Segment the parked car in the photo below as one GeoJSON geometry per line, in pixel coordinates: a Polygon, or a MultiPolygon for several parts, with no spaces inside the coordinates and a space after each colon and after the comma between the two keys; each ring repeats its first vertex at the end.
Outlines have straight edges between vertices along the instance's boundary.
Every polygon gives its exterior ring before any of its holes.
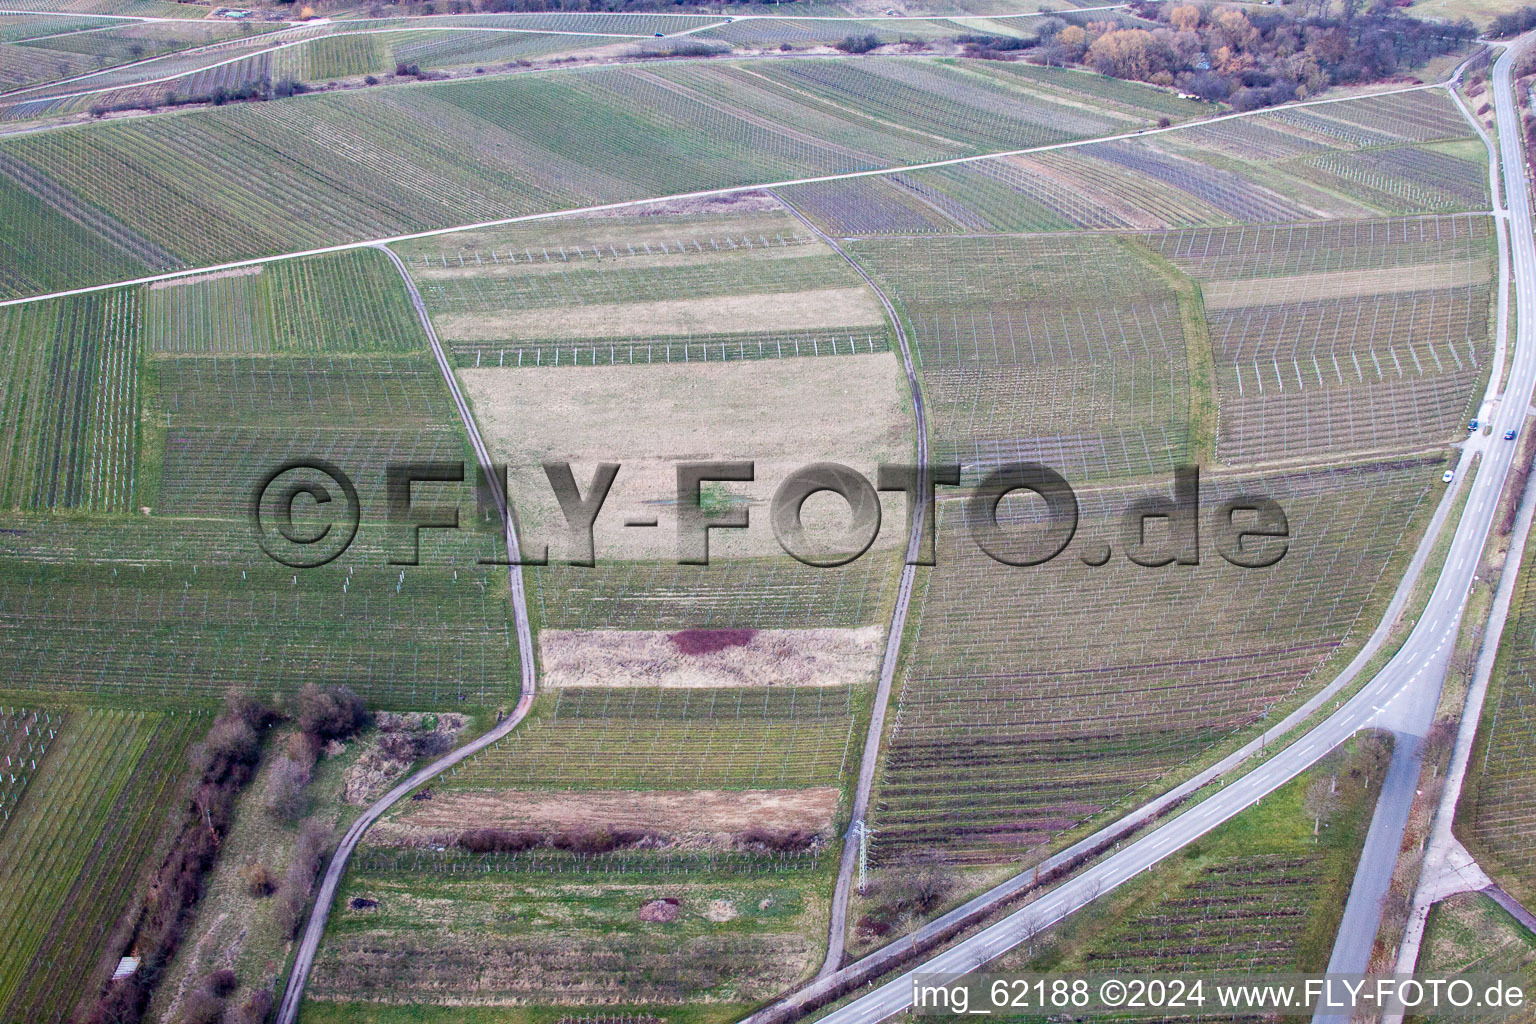
{"type": "Polygon", "coordinates": [[[1474,432],[1478,430],[1479,426],[1479,422],[1476,418],[1470,421],[1469,428],[1469,432],[1474,432]]]}
{"type": "Polygon", "coordinates": [[[1446,470],[1442,475],[1442,482],[1447,484],[1452,482],[1454,479],[1454,470],[1446,470]]]}

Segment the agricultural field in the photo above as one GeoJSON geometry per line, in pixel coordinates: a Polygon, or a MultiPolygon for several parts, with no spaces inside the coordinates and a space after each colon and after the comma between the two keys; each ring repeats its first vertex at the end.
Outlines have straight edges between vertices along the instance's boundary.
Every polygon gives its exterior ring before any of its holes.
{"type": "MultiPolygon", "coordinates": [[[[413,27],[396,31],[345,32],[316,38],[266,54],[254,56],[230,67],[225,79],[212,84],[228,84],[259,79],[263,74],[273,79],[320,83],[390,73],[400,64],[413,64],[425,70],[478,67],[483,71],[493,64],[501,71],[521,60],[530,60],[568,51],[579,51],[615,42],[608,34],[549,33],[493,30],[431,31],[413,27]]],[[[186,81],[185,91],[193,96],[210,88],[208,76],[195,76],[186,81]]]]}
{"type": "Polygon", "coordinates": [[[1202,550],[1200,564],[1175,573],[1138,567],[1122,557],[1118,510],[1141,489],[1099,490],[1079,496],[1083,550],[1105,541],[1116,549],[1113,562],[1089,567],[1070,554],[1032,569],[1004,566],[983,555],[967,535],[960,503],[942,503],[937,564],[915,613],[916,638],[893,704],[894,723],[873,800],[871,859],[896,864],[940,849],[951,861],[980,863],[1019,857],[1165,779],[1235,731],[1246,727],[1317,685],[1320,669],[1361,641],[1374,623],[1369,614],[1397,584],[1393,572],[1415,543],[1426,494],[1444,462],[1435,456],[1259,476],[1207,476],[1201,480],[1203,504],[1237,491],[1270,495],[1286,509],[1292,538],[1284,559],[1261,572],[1237,568],[1202,550]],[[1064,648],[1059,638],[1068,621],[1081,642],[1064,648]],[[1129,606],[1158,611],[1127,617],[1129,606]]]}
{"type": "MultiPolygon", "coordinates": [[[[596,534],[599,567],[573,597],[602,592],[605,578],[676,558],[676,460],[683,458],[749,459],[755,463],[755,480],[732,485],[723,502],[745,503],[756,527],[713,534],[710,548],[729,567],[738,559],[773,561],[780,552],[765,517],[774,490],[790,471],[817,460],[836,460],[872,477],[877,463],[903,461],[911,451],[905,382],[890,352],[889,326],[878,300],[853,270],[767,197],[746,196],[682,215],[644,207],[632,215],[572,220],[563,233],[544,232],[542,245],[520,244],[519,232],[491,231],[426,239],[403,248],[438,332],[451,352],[493,456],[505,460],[524,538],[537,546],[560,539],[564,521],[540,464],[556,457],[582,467],[612,460],[622,464],[596,534]],[[622,523],[640,513],[656,517],[658,529],[640,535],[622,523]]],[[[765,600],[781,603],[797,576],[810,575],[823,591],[874,573],[855,563],[844,573],[797,573],[793,564],[764,567],[765,600]]],[[[877,555],[900,543],[902,507],[885,501],[877,555]]],[[[615,611],[613,628],[658,628],[615,611]]],[[[654,592],[643,594],[654,623],[666,615],[654,592]]],[[[689,625],[714,625],[703,602],[689,625]]],[[[752,603],[739,591],[731,604],[750,617],[752,603]]],[[[556,613],[546,623],[569,629],[570,616],[556,613]]],[[[657,566],[663,573],[692,567],[657,566]]],[[[637,579],[657,579],[642,568],[637,579]]]]}
{"type": "Polygon", "coordinates": [[[806,855],[787,862],[764,857],[712,868],[708,859],[673,863],[654,853],[619,861],[617,856],[499,864],[426,860],[432,868],[403,870],[393,861],[364,855],[343,889],[326,947],[317,962],[304,1017],[325,1019],[327,1006],[351,1019],[386,1010],[389,1002],[433,1000],[445,987],[471,994],[471,1005],[564,1005],[567,1013],[625,1014],[637,1007],[666,1007],[670,1013],[699,1002],[715,1003],[722,1018],[731,1019],[814,970],[826,912],[827,873],[824,860],[806,855]]]}
{"type": "Polygon", "coordinates": [[[894,25],[876,20],[863,21],[834,19],[822,20],[805,20],[763,18],[734,21],[693,33],[696,38],[717,40],[746,48],[772,48],[788,44],[795,47],[831,46],[849,36],[873,35],[881,45],[902,40],[942,38],[964,31],[958,24],[941,20],[927,21],[904,20],[894,25]]]}
{"type": "Polygon", "coordinates": [[[677,689],[572,687],[558,690],[541,715],[509,742],[471,757],[444,779],[444,786],[483,788],[535,786],[557,789],[653,789],[664,790],[797,789],[839,785],[848,767],[857,710],[855,690],[845,687],[774,688],[677,689]]]}
{"type": "Polygon", "coordinates": [[[1233,464],[1304,454],[1326,455],[1350,450],[1431,447],[1452,436],[1473,410],[1475,386],[1484,378],[1490,352],[1492,238],[1487,217],[1454,216],[1290,227],[1262,227],[1169,233],[1150,240],[1152,248],[1199,282],[1212,351],[1215,388],[1220,409],[1217,455],[1233,464]]]}
{"type": "Polygon", "coordinates": [[[864,699],[850,687],[771,688],[563,690],[509,743],[475,756],[433,786],[428,799],[405,802],[372,832],[348,876],[305,1014],[329,1004],[423,1002],[454,977],[474,1004],[593,1005],[679,1005],[699,1001],[750,1005],[812,971],[823,938],[829,859],[824,855],[864,699]],[[547,837],[545,844],[524,850],[475,850],[458,839],[486,827],[519,830],[511,835],[547,837]]]}
{"type": "Polygon", "coordinates": [[[0,42],[11,43],[29,39],[53,36],[90,29],[103,29],[127,24],[126,19],[82,18],[64,15],[57,17],[14,15],[0,15],[0,42]]]}
{"type": "Polygon", "coordinates": [[[6,939],[0,953],[0,1021],[57,1024],[73,1019],[77,1000],[102,982],[115,964],[115,949],[139,875],[165,842],[164,823],[181,798],[188,744],[207,729],[208,717],[183,710],[158,713],[107,710],[50,711],[54,733],[23,797],[0,831],[0,874],[7,896],[0,908],[6,939]]]}
{"type": "Polygon", "coordinates": [[[207,17],[207,9],[195,4],[183,3],[178,0],[16,0],[12,3],[8,1],[8,9],[19,12],[33,12],[50,14],[107,15],[125,17],[150,17],[183,20],[199,20],[207,17]]]}
{"type": "MultiPolygon", "coordinates": [[[[1437,90],[1353,99],[1303,111],[1269,111],[1137,137],[970,162],[878,178],[856,178],[794,186],[784,194],[833,235],[1022,232],[1222,226],[1481,210],[1488,208],[1486,150],[1449,99],[1437,90]]],[[[1079,90],[1103,82],[1122,87],[1128,83],[1083,75],[1079,90]]]]}
{"type": "Polygon", "coordinates": [[[361,531],[346,557],[300,576],[262,554],[246,521],[161,520],[93,525],[57,520],[11,520],[0,581],[6,693],[45,693],[145,707],[208,704],[233,688],[292,693],[314,678],[347,684],[377,707],[492,706],[515,694],[515,647],[507,618],[505,570],[475,564],[479,551],[446,555],[435,565],[428,547],[421,566],[401,568],[387,562],[410,552],[382,529],[361,531]]]}
{"type": "Polygon", "coordinates": [[[504,569],[477,562],[489,552],[485,539],[466,532],[457,546],[430,547],[420,566],[389,565],[408,551],[383,521],[384,468],[390,461],[462,461],[466,448],[448,395],[392,266],[371,249],[268,268],[6,309],[61,353],[37,355],[39,388],[53,378],[53,390],[11,390],[15,436],[7,477],[11,506],[25,513],[4,536],[3,598],[7,689],[108,698],[203,702],[233,687],[291,690],[316,677],[345,683],[384,706],[496,703],[514,683],[504,569]],[[275,466],[318,456],[354,476],[367,522],[346,557],[301,576],[265,556],[247,520],[253,489],[275,466]],[[77,351],[98,339],[86,314],[120,324],[124,343],[77,351]],[[132,514],[103,520],[40,518],[39,514],[76,508],[132,514]]]}
{"type": "Polygon", "coordinates": [[[6,758],[4,770],[0,774],[0,832],[9,823],[11,812],[17,807],[30,779],[37,773],[39,760],[44,759],[48,746],[56,737],[63,720],[61,712],[31,708],[4,706],[0,708],[0,751],[6,758]]]}
{"type": "MultiPolygon", "coordinates": [[[[12,42],[0,28],[0,101],[13,102],[12,92],[32,92],[30,87],[123,65],[150,60],[171,53],[251,36],[251,27],[229,23],[209,22],[159,23],[102,21],[97,19],[64,22],[49,34],[26,34],[12,42]]],[[[99,84],[93,74],[81,88],[91,88],[99,84]]]]}
{"type": "Polygon", "coordinates": [[[703,205],[701,213],[685,214],[644,207],[634,215],[563,219],[558,223],[434,237],[398,246],[428,305],[436,330],[461,368],[520,368],[754,360],[809,356],[870,354],[889,351],[891,341],[884,314],[855,272],[768,195],[749,194],[703,205]]]}
{"type": "MultiPolygon", "coordinates": [[[[0,19],[0,303],[0,386],[0,1024],[79,1022],[138,928],[124,912],[180,893],[186,941],[107,997],[148,985],[146,1022],[246,1024],[273,1018],[236,1000],[282,989],[326,847],[375,805],[342,879],[303,997],[303,1024],[728,1024],[812,979],[823,964],[845,843],[864,836],[873,885],[848,907],[848,953],[865,953],[1184,779],[1316,692],[1362,648],[1436,509],[1472,403],[1491,373],[1495,243],[1485,144],[1438,86],[1243,113],[1248,92],[1223,103],[1085,70],[926,51],[859,55],[824,48],[853,33],[888,42],[983,34],[1068,41],[1148,23],[1127,10],[1042,12],[1031,0],[739,4],[725,14],[648,11],[397,15],[402,8],[259,8],[249,25],[162,0],[16,0],[44,17],[0,19]],[[919,456],[960,470],[932,505],[937,563],[907,570],[908,500],[888,489],[863,554],[832,568],[789,558],[769,511],[793,470],[834,461],[870,478],[919,456]],[[1274,498],[1288,519],[1284,558],[1258,571],[1222,559],[1204,523],[1194,564],[1141,566],[1124,512],[1196,464],[1203,511],[1240,495],[1274,498]],[[982,551],[969,489],[994,469],[1043,462],[1077,488],[1076,541],[1048,565],[1012,567],[982,551]],[[459,525],[409,529],[388,514],[392,466],[464,465],[466,476],[406,487],[417,507],[452,504],[459,525]],[[512,567],[474,486],[478,452],[500,467],[527,566],[512,567]],[[583,496],[617,463],[588,558],[554,486],[562,462],[583,496]],[[295,531],[357,538],[319,567],[280,560],[283,493],[295,531]],[[276,724],[225,712],[245,750],[220,750],[211,716],[237,692],[279,707],[276,724]],[[152,876],[171,837],[205,827],[220,848],[177,875],[152,876]],[[497,739],[377,806],[408,773],[501,726],[497,739]],[[685,495],[679,462],[753,463],[685,495]],[[721,528],[707,531],[707,565],[678,538],[691,502],[721,528]],[[209,19],[130,23],[77,16],[134,12],[209,19]],[[309,486],[267,486],[298,462],[309,486]]],[[[1061,969],[1320,969],[1335,932],[1389,747],[1360,733],[1340,751],[1004,965],[1061,969]]],[[[1494,691],[1466,828],[1492,869],[1529,873],[1525,594],[1494,691]]],[[[808,546],[842,544],[845,504],[822,492],[802,502],[808,546]]],[[[1039,511],[1017,495],[996,507],[1010,538],[1038,528],[1039,511]]]]}
{"type": "Polygon", "coordinates": [[[958,462],[969,481],[999,464],[1019,459],[1047,463],[1074,480],[1142,475],[1166,471],[1190,456],[1190,352],[1204,340],[1190,333],[1198,321],[1193,289],[1144,245],[1133,239],[1087,234],[960,238],[914,238],[854,241],[848,249],[886,289],[909,326],[928,407],[934,461],[958,462]]]}
{"type": "Polygon", "coordinates": [[[22,511],[75,509],[103,512],[126,512],[132,501],[139,417],[142,326],[137,294],[124,290],[0,310],[0,342],[8,377],[0,401],[0,421],[4,421],[7,440],[0,454],[0,508],[22,511]]]}
{"type": "MultiPolygon", "coordinates": [[[[36,133],[0,142],[0,201],[30,218],[10,224],[8,234],[46,241],[61,257],[80,245],[77,226],[53,215],[73,204],[91,208],[127,233],[193,265],[588,204],[875,167],[1046,143],[1146,126],[1175,104],[1184,117],[1202,108],[1149,88],[1118,87],[1109,101],[1082,90],[1097,80],[1067,70],[1041,76],[934,61],[816,59],[760,69],[723,63],[581,69],[306,98],[300,103],[239,104],[177,116],[109,122],[67,131],[36,133]],[[602,154],[623,151],[621,162],[602,154]]],[[[91,281],[62,259],[45,283],[54,286],[91,281]]]]}

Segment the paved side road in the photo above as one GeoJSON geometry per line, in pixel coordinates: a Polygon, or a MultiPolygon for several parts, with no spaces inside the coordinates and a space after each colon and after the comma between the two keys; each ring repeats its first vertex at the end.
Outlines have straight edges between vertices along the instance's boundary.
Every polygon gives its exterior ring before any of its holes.
{"type": "MultiPolygon", "coordinates": [[[[345,833],[327,867],[298,948],[289,981],[277,1013],[276,1024],[296,1024],[305,985],[348,861],[362,835],[385,811],[412,790],[511,732],[529,714],[535,695],[535,659],[522,575],[516,565],[509,568],[510,594],[521,669],[521,695],[512,713],[483,735],[412,774],[367,809],[345,833]]],[[[378,246],[399,271],[483,471],[491,484],[492,494],[503,521],[508,560],[516,563],[520,558],[514,515],[493,471],[491,459],[431,322],[418,290],[398,256],[385,246],[378,246]]]]}
{"type": "MultiPolygon", "coordinates": [[[[1493,420],[1493,435],[1463,451],[1462,464],[1465,468],[1474,448],[1481,448],[1483,459],[1433,593],[1407,640],[1385,667],[1324,721],[1264,763],[1146,835],[1085,870],[1023,908],[822,1018],[836,1024],[871,1024],[911,1007],[914,973],[962,974],[975,970],[1189,844],[1292,779],[1359,730],[1373,727],[1412,731],[1427,704],[1432,714],[1472,581],[1509,470],[1515,445],[1501,440],[1503,430],[1521,427],[1536,379],[1536,253],[1526,189],[1510,187],[1509,206],[1518,331],[1508,386],[1493,420]]],[[[1520,127],[1510,86],[1510,51],[1495,64],[1494,88],[1505,180],[1524,182],[1520,127]]]]}

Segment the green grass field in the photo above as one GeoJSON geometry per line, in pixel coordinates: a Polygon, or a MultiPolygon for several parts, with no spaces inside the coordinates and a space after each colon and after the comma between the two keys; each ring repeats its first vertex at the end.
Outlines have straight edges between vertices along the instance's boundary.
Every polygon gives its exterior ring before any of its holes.
{"type": "Polygon", "coordinates": [[[436,1019],[442,1009],[428,1005],[388,1009],[383,1003],[430,1002],[444,983],[470,986],[477,1002],[502,1005],[459,1009],[465,1020],[541,1019],[527,1007],[562,1003],[565,1015],[643,1013],[646,1005],[666,1005],[665,1018],[755,1003],[811,971],[822,943],[830,862],[824,858],[797,868],[760,874],[718,873],[697,869],[681,873],[605,870],[600,862],[575,872],[520,869],[450,873],[359,869],[348,875],[324,954],[318,959],[303,1020],[358,1019],[436,1019]],[[645,922],[638,917],[641,906],[659,899],[677,900],[679,914],[672,922],[645,922]],[[352,910],[351,899],[376,900],[376,907],[352,910]]]}
{"type": "Polygon", "coordinates": [[[455,787],[527,787],[565,789],[788,789],[842,784],[857,755],[853,734],[865,701],[861,692],[846,687],[658,690],[629,688],[561,689],[544,699],[542,712],[511,738],[455,767],[444,783],[455,787]]]}

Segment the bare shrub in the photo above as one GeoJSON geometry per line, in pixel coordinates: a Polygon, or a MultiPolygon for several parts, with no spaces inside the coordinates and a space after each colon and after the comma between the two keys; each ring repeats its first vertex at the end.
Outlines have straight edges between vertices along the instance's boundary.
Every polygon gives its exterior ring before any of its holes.
{"type": "Polygon", "coordinates": [[[956,887],[956,877],[944,864],[934,861],[884,871],[870,884],[867,893],[871,901],[869,910],[858,922],[859,929],[871,935],[880,936],[890,933],[903,918],[927,916],[936,910],[956,887]]]}
{"type": "Polygon", "coordinates": [[[733,647],[744,646],[750,642],[756,634],[756,629],[696,629],[684,630],[670,634],[669,640],[680,653],[692,655],[713,653],[733,647]]]}
{"type": "Polygon", "coordinates": [[[744,831],[737,836],[737,846],[741,849],[758,852],[798,852],[810,849],[816,839],[816,832],[804,829],[772,829],[756,826],[744,831]]]}
{"type": "Polygon", "coordinates": [[[273,1000],[270,991],[263,989],[251,992],[236,1006],[230,1007],[225,1013],[224,1024],[264,1024],[272,1010],[273,1000]]]}
{"type": "Polygon", "coordinates": [[[254,860],[246,863],[240,870],[240,877],[249,895],[255,898],[265,898],[272,895],[276,888],[276,882],[269,868],[263,863],[254,860]]]}
{"type": "Polygon", "coordinates": [[[302,817],[308,806],[307,788],[312,776],[308,767],[285,756],[277,760],[271,771],[263,799],[263,806],[270,817],[281,822],[293,822],[302,817]]]}
{"type": "Polygon", "coordinates": [[[300,731],[289,734],[284,746],[285,755],[291,760],[311,769],[318,760],[322,745],[321,741],[315,736],[307,732],[300,731]]]}
{"type": "Polygon", "coordinates": [[[297,724],[301,730],[322,740],[345,739],[371,724],[371,716],[362,701],[349,687],[341,686],[324,689],[311,682],[302,689],[298,698],[297,724]]]}
{"type": "Polygon", "coordinates": [[[550,844],[556,848],[582,854],[604,853],[624,847],[634,846],[654,837],[652,833],[637,829],[611,828],[605,826],[591,829],[578,829],[554,834],[550,839],[550,844]]]}
{"type": "Polygon", "coordinates": [[[291,860],[275,898],[274,917],[284,935],[291,938],[296,934],[303,920],[313,882],[323,862],[329,842],[329,828],[312,817],[304,822],[291,860]]]}
{"type": "Polygon", "coordinates": [[[238,979],[234,971],[228,967],[215,970],[208,975],[204,982],[204,989],[211,995],[221,999],[228,996],[237,987],[238,979]]]}
{"type": "Polygon", "coordinates": [[[224,1011],[224,1000],[208,992],[199,990],[189,994],[183,1001],[180,1013],[177,1019],[180,1024],[220,1024],[224,1011]]]}
{"type": "Polygon", "coordinates": [[[530,831],[514,831],[502,829],[485,828],[465,831],[456,838],[457,845],[469,851],[478,853],[495,852],[519,852],[541,846],[545,839],[541,833],[530,831]]]}

